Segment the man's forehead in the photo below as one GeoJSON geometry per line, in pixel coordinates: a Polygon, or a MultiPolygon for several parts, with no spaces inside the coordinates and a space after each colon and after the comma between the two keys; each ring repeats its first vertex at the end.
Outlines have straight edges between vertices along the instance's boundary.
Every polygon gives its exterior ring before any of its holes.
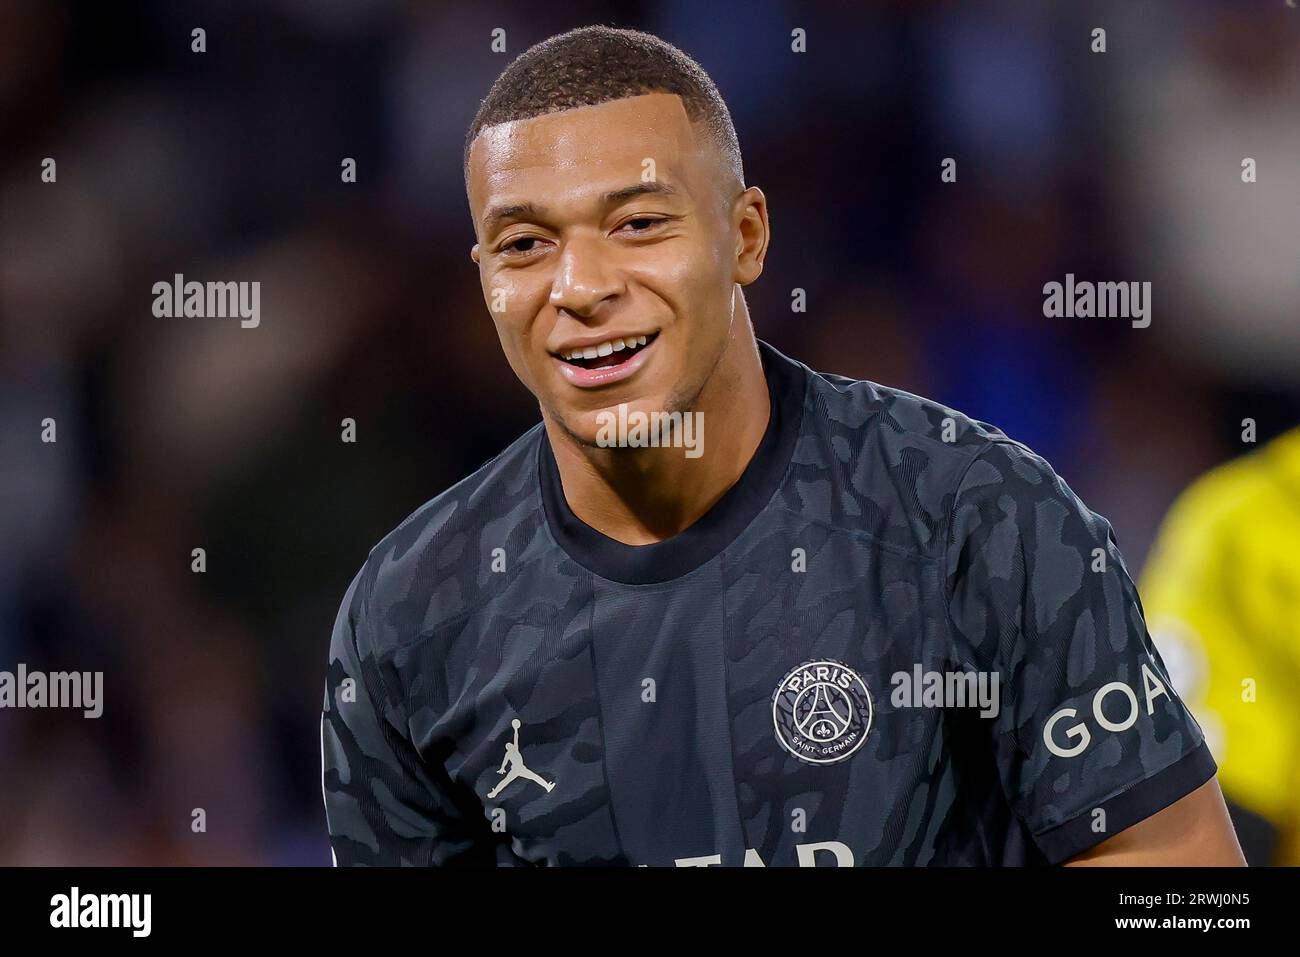
{"type": "Polygon", "coordinates": [[[688,117],[680,97],[664,93],[652,93],[499,124],[483,129],[470,148],[471,194],[480,193],[479,200],[531,175],[579,172],[584,174],[643,175],[648,160],[658,169],[678,168],[700,151],[701,138],[688,117]]]}

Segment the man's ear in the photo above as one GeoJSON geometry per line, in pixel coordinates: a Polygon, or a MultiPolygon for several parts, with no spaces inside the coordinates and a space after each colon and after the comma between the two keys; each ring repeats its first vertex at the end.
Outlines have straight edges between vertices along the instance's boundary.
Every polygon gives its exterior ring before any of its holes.
{"type": "Polygon", "coordinates": [[[470,258],[477,264],[480,260],[480,244],[476,243],[471,247],[470,258]]]}
{"type": "Polygon", "coordinates": [[[737,232],[736,261],[734,281],[743,286],[754,282],[761,274],[770,238],[770,230],[766,198],[758,187],[748,187],[737,199],[734,211],[737,232]]]}

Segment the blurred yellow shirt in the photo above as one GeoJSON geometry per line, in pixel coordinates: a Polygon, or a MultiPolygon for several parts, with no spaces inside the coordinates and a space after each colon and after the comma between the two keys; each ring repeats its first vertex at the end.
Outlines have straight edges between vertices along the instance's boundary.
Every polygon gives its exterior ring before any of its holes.
{"type": "Polygon", "coordinates": [[[1166,518],[1139,585],[1150,632],[1176,688],[1196,716],[1219,767],[1219,781],[1231,801],[1269,821],[1279,831],[1279,864],[1300,864],[1297,824],[1300,820],[1300,428],[1296,428],[1253,453],[1211,470],[1182,494],[1166,518]]]}

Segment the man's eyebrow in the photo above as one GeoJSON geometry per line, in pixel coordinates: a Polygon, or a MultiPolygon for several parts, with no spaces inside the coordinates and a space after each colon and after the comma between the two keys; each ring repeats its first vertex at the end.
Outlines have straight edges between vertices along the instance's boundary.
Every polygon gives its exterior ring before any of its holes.
{"type": "Polygon", "coordinates": [[[529,202],[511,204],[499,205],[488,210],[485,214],[483,220],[483,228],[486,235],[503,222],[514,219],[539,219],[539,210],[533,203],[529,202]]]}
{"type": "MultiPolygon", "coordinates": [[[[541,208],[530,202],[497,205],[486,211],[483,218],[484,235],[490,234],[503,223],[511,220],[522,219],[536,220],[542,218],[541,208]]],[[[669,185],[658,181],[633,184],[623,188],[606,193],[602,198],[603,204],[609,206],[616,205],[639,195],[677,195],[678,191],[669,185]]]]}
{"type": "Polygon", "coordinates": [[[632,185],[605,194],[603,200],[606,205],[615,205],[637,196],[649,194],[676,195],[678,191],[667,184],[657,181],[651,181],[632,185]]]}

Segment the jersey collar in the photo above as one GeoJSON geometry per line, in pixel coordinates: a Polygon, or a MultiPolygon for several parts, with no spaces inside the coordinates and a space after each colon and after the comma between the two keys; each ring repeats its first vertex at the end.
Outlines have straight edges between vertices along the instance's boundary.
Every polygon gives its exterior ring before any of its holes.
{"type": "Polygon", "coordinates": [[[585,568],[610,581],[636,585],[665,582],[688,574],[724,550],[761,512],[779,488],[788,467],[802,422],[807,384],[807,369],[760,340],[758,344],[771,402],[771,413],[763,438],[740,478],[701,518],[673,538],[643,546],[628,545],[605,536],[574,515],[564,496],[558,468],[544,427],[541,431],[538,459],[542,503],[551,534],[567,554],[585,568]]]}

